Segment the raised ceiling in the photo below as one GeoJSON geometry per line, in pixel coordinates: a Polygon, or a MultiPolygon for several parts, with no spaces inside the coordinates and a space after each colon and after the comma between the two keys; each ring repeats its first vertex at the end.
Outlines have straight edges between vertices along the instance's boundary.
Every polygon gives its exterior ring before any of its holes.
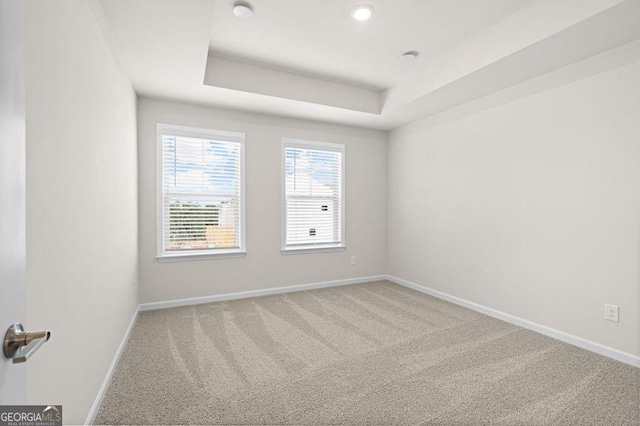
{"type": "Polygon", "coordinates": [[[349,11],[363,1],[343,0],[302,1],[298,0],[253,0],[254,17],[244,21],[233,16],[231,0],[92,0],[95,11],[139,95],[259,112],[388,130],[423,117],[466,113],[520,97],[640,59],[640,1],[629,0],[369,0],[376,12],[369,22],[359,23],[352,20],[349,11]],[[417,61],[408,64],[399,61],[399,55],[408,49],[421,52],[417,61]]]}
{"type": "Polygon", "coordinates": [[[358,22],[351,18],[350,11],[356,5],[367,1],[339,0],[304,1],[296,0],[253,0],[254,16],[248,20],[239,20],[231,12],[230,1],[213,1],[213,22],[209,45],[211,53],[228,55],[262,63],[380,90],[392,86],[422,63],[428,63],[450,49],[500,21],[534,0],[493,0],[485,1],[451,0],[370,0],[376,11],[370,21],[358,22]],[[419,62],[405,63],[399,60],[400,54],[412,50],[420,52],[419,62]]]}

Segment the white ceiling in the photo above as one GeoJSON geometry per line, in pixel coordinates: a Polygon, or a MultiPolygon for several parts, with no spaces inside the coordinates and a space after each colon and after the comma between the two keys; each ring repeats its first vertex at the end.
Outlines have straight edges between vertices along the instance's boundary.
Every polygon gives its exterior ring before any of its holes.
{"type": "Polygon", "coordinates": [[[214,0],[210,51],[354,83],[381,90],[392,86],[422,63],[427,63],[454,46],[495,24],[534,0],[367,0],[375,9],[373,18],[367,22],[359,22],[351,19],[350,13],[353,7],[363,2],[356,0],[323,0],[319,1],[281,0],[253,0],[254,16],[249,20],[237,19],[232,12],[233,1],[214,0]],[[420,52],[419,61],[410,64],[399,61],[400,54],[412,50],[420,52]]]}
{"type": "Polygon", "coordinates": [[[351,7],[366,0],[252,0],[255,12],[251,20],[236,19],[231,11],[233,0],[90,0],[97,18],[139,95],[214,106],[388,130],[423,117],[449,116],[491,106],[500,99],[510,100],[640,59],[640,0],[368,0],[376,9],[371,22],[357,23],[350,18],[351,7]],[[398,56],[408,49],[422,52],[417,61],[409,65],[399,61],[398,56]]]}

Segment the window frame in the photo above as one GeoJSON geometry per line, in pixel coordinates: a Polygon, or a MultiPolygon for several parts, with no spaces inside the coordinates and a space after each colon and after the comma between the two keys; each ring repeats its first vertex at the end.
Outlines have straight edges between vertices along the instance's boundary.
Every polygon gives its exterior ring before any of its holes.
{"type": "Polygon", "coordinates": [[[347,247],[346,236],[346,145],[342,144],[314,141],[292,138],[282,138],[281,145],[281,254],[285,255],[292,254],[318,253],[325,252],[345,251],[347,247]],[[287,213],[286,174],[286,147],[339,152],[342,154],[341,168],[341,188],[340,195],[341,199],[340,208],[341,209],[340,216],[341,225],[340,242],[336,243],[311,245],[307,247],[288,247],[286,243],[287,227],[287,213]]]}
{"type": "Polygon", "coordinates": [[[216,259],[238,257],[244,257],[247,252],[246,242],[245,173],[245,133],[161,123],[157,123],[156,127],[157,139],[157,160],[156,164],[157,168],[156,180],[157,192],[156,218],[157,234],[157,247],[156,260],[161,263],[168,262],[216,259]],[[226,142],[232,142],[240,144],[240,217],[239,248],[219,250],[209,249],[196,250],[184,253],[177,252],[167,253],[164,246],[165,229],[164,218],[164,151],[163,135],[204,139],[211,139],[226,142]]]}

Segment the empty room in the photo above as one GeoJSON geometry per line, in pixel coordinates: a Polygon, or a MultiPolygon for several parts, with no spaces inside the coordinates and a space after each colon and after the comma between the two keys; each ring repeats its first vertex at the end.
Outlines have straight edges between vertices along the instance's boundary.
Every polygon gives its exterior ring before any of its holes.
{"type": "Polygon", "coordinates": [[[0,321],[3,348],[0,364],[0,426],[108,425],[640,425],[640,0],[0,0],[0,321]]]}

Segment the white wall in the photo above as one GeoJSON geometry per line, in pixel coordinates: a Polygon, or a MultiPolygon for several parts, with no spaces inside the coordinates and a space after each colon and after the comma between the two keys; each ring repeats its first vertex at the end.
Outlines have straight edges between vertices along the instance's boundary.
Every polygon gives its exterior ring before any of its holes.
{"type": "Polygon", "coordinates": [[[139,98],[138,107],[139,162],[140,302],[149,302],[221,294],[366,276],[385,274],[386,252],[386,134],[380,132],[237,112],[228,111],[139,98]],[[161,263],[156,262],[156,123],[166,123],[246,133],[245,157],[246,167],[247,255],[243,258],[161,263]],[[281,138],[286,137],[346,144],[346,232],[347,250],[343,252],[287,255],[281,255],[281,138]],[[351,265],[349,258],[357,255],[357,265],[351,265]]]}
{"type": "Polygon", "coordinates": [[[28,291],[27,326],[31,329],[50,329],[53,337],[28,363],[28,404],[63,404],[64,423],[77,424],[84,422],[137,304],[137,189],[136,98],[128,79],[120,72],[86,0],[64,0],[48,1],[32,0],[27,3],[27,275],[28,291]]]}
{"type": "MultiPolygon", "coordinates": [[[[21,1],[0,1],[0,133],[2,137],[0,141],[0,333],[3,337],[9,324],[20,322],[24,323],[26,314],[26,238],[25,221],[26,217],[25,172],[25,36],[24,31],[25,7],[21,1]]],[[[26,400],[26,369],[24,365],[14,364],[4,356],[0,356],[0,405],[24,404],[26,400]]]]}
{"type": "Polygon", "coordinates": [[[640,63],[636,63],[456,121],[430,128],[426,121],[413,123],[391,133],[388,151],[389,182],[388,272],[397,277],[634,354],[639,354],[640,217],[640,63]],[[603,303],[620,304],[620,323],[603,320],[603,303]]]}

